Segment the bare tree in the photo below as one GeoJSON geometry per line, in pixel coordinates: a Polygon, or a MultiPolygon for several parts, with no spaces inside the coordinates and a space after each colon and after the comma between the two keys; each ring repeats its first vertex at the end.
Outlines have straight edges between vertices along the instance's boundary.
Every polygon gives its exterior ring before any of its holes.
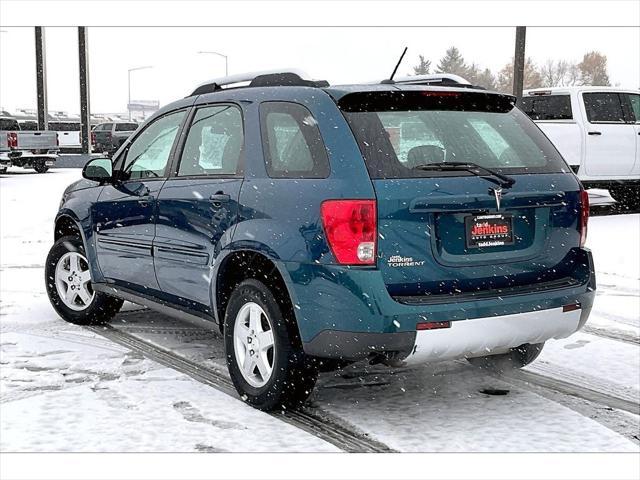
{"type": "Polygon", "coordinates": [[[568,82],[568,76],[569,70],[571,66],[570,62],[563,60],[559,60],[555,66],[557,82],[559,86],[567,86],[568,82]]]}
{"type": "Polygon", "coordinates": [[[565,60],[558,60],[557,62],[549,58],[540,69],[540,74],[542,78],[542,86],[545,87],[566,86],[574,84],[575,80],[570,76],[570,69],[575,65],[565,60]]]}
{"type": "Polygon", "coordinates": [[[570,86],[580,85],[581,73],[579,68],[577,64],[571,63],[568,68],[567,79],[567,85],[570,86]]]}
{"type": "Polygon", "coordinates": [[[552,87],[557,86],[556,64],[552,59],[548,59],[540,69],[540,73],[542,78],[542,87],[552,87]]]}
{"type": "MultiPolygon", "coordinates": [[[[524,89],[536,88],[541,86],[543,82],[543,78],[536,65],[530,57],[527,57],[525,62],[524,71],[524,78],[523,85],[524,89]]],[[[511,93],[513,88],[513,58],[511,62],[506,64],[498,74],[497,85],[498,90],[505,93],[511,93]]]]}
{"type": "Polygon", "coordinates": [[[607,69],[607,57],[599,52],[593,51],[585,54],[582,61],[578,65],[580,72],[580,80],[582,85],[590,85],[609,86],[610,84],[607,69]]]}

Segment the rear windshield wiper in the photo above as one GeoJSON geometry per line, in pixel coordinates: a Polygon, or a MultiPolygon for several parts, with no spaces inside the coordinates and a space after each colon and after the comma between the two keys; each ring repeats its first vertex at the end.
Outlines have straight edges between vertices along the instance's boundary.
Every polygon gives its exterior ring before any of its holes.
{"type": "Polygon", "coordinates": [[[479,176],[500,186],[500,187],[507,188],[511,187],[516,182],[513,178],[502,174],[491,169],[484,167],[472,162],[441,162],[437,163],[425,164],[414,166],[413,169],[428,171],[430,170],[441,171],[453,171],[460,170],[467,171],[475,175],[479,176]]]}

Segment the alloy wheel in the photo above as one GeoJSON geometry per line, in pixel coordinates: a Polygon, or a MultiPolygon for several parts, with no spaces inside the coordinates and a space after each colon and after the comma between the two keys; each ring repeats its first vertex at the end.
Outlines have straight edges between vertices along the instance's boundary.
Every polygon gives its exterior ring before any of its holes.
{"type": "Polygon", "coordinates": [[[91,278],[87,259],[81,254],[77,252],[68,252],[61,257],[56,265],[55,274],[55,283],[58,295],[63,303],[69,308],[75,311],[81,311],[85,309],[90,305],[94,298],[95,294],[91,286],[91,278]]]}
{"type": "Polygon", "coordinates": [[[235,319],[234,332],[234,344],[235,358],[240,371],[245,381],[255,388],[263,387],[272,376],[275,356],[275,348],[273,330],[269,319],[262,307],[253,302],[247,302],[239,311],[235,319]]]}

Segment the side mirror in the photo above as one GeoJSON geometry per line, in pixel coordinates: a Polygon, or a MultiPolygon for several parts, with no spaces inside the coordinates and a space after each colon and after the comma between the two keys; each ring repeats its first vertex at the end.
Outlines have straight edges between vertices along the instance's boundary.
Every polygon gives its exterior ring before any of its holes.
{"type": "Polygon", "coordinates": [[[83,167],[82,175],[85,179],[100,182],[111,180],[113,175],[112,162],[110,158],[93,158],[83,167]]]}

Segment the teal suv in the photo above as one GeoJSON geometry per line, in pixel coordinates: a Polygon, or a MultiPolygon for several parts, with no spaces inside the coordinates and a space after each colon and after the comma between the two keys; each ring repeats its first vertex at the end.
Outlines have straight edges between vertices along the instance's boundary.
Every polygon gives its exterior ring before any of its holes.
{"type": "Polygon", "coordinates": [[[82,179],[65,190],[55,222],[55,242],[46,261],[46,285],[53,307],[67,321],[84,324],[108,321],[126,300],[184,319],[217,326],[223,331],[230,377],[244,400],[261,409],[300,406],[312,391],[318,372],[361,360],[398,366],[467,357],[472,363],[499,368],[520,367],[534,360],[547,339],[568,337],[586,323],[596,286],[591,254],[585,247],[589,200],[575,175],[539,128],[515,106],[515,98],[463,85],[434,86],[424,82],[332,86],[287,72],[222,78],[202,85],[189,96],[163,108],[136,130],[110,159],[97,158],[86,164],[82,179]]]}

